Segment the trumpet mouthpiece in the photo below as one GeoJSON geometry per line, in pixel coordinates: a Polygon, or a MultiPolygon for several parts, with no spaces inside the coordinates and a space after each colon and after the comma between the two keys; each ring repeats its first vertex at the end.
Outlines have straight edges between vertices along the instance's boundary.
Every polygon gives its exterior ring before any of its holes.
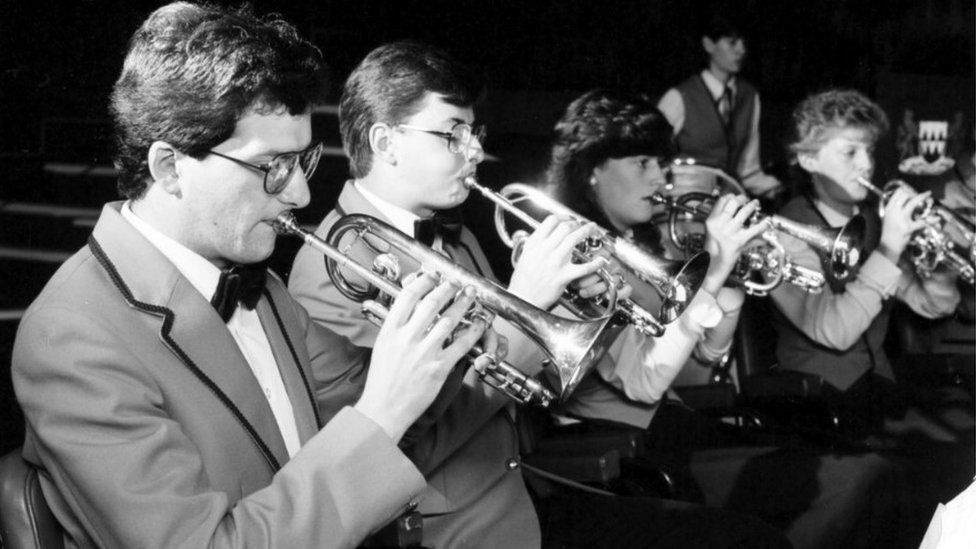
{"type": "Polygon", "coordinates": [[[883,196],[883,191],[873,184],[866,178],[862,176],[857,178],[856,182],[878,196],[883,196]]]}
{"type": "Polygon", "coordinates": [[[272,226],[278,234],[286,235],[297,231],[297,223],[294,214],[290,211],[280,213],[273,223],[272,226]]]}

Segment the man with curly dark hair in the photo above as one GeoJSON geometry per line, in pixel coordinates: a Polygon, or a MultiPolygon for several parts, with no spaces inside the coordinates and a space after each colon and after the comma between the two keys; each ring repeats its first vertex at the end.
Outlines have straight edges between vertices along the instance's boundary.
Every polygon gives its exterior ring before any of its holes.
{"type": "MultiPolygon", "coordinates": [[[[66,547],[351,547],[413,505],[425,486],[421,474],[396,445],[432,400],[451,369],[485,331],[478,321],[459,329],[458,322],[472,301],[466,293],[451,302],[456,290],[425,275],[408,284],[393,305],[371,353],[316,325],[287,293],[283,283],[259,264],[274,251],[276,218],[309,203],[308,180],[315,168],[322,145],[312,143],[311,106],[324,95],[324,66],[320,52],[278,17],[259,18],[248,9],[234,10],[177,2],[154,11],[135,33],[111,102],[118,138],[119,189],[129,200],[106,205],[87,245],[64,264],[22,318],[11,365],[16,393],[27,419],[23,459],[39,468],[42,490],[63,530],[66,547]]],[[[490,331],[483,344],[493,353],[497,343],[490,331]]]]}

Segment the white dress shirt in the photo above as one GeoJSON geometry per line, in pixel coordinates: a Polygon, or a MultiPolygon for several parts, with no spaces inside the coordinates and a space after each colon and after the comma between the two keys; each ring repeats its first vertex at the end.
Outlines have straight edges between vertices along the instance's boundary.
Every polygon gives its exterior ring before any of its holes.
{"type": "MultiPolygon", "coordinates": [[[[760,195],[780,186],[779,180],[762,172],[759,151],[760,100],[758,92],[755,96],[753,113],[746,145],[737,167],[737,173],[732,174],[741,180],[745,188],[754,194],[760,195]]],[[[685,107],[680,93],[677,88],[670,88],[661,98],[657,106],[673,127],[674,136],[680,133],[685,121],[685,107]]],[[[734,98],[737,94],[736,77],[731,78],[725,85],[707,69],[701,72],[701,77],[713,100],[717,102],[723,93],[726,84],[731,90],[734,98]]]]}
{"type": "MultiPolygon", "coordinates": [[[[362,185],[358,181],[354,181],[354,186],[362,195],[367,200],[389,220],[391,225],[411,237],[415,237],[415,221],[420,220],[419,216],[405,209],[391,203],[371,192],[362,185]]],[[[438,251],[443,251],[443,243],[441,235],[436,235],[431,248],[438,251]]]]}
{"type": "MultiPolygon", "coordinates": [[[[238,307],[226,325],[245,358],[268,401],[290,456],[294,456],[301,446],[293,409],[268,340],[256,310],[248,310],[243,307],[238,307]]],[[[209,301],[216,290],[221,272],[214,264],[157,230],[134,214],[128,201],[121,208],[121,215],[174,264],[188,281],[209,301]]]]}

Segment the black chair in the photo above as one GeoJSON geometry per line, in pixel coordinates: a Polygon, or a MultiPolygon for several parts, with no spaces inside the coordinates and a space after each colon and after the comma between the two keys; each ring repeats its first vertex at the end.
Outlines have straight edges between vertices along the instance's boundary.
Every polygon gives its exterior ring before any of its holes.
{"type": "MultiPolygon", "coordinates": [[[[835,390],[819,376],[780,368],[775,354],[776,333],[771,320],[775,318],[770,299],[750,296],[745,301],[735,335],[733,346],[740,391],[739,405],[749,411],[750,425],[768,431],[801,436],[819,444],[835,445],[852,443],[843,433],[843,420],[836,407],[831,404],[830,394],[835,390]]],[[[779,317],[778,321],[789,322],[779,317]]]]}
{"type": "Polygon", "coordinates": [[[38,470],[22,459],[20,447],[0,458],[0,547],[7,549],[64,549],[63,531],[47,504],[41,489],[38,470]]]}
{"type": "Polygon", "coordinates": [[[530,485],[537,494],[544,497],[559,487],[560,480],[567,480],[608,491],[620,495],[671,498],[679,495],[675,482],[662,464],[645,450],[643,430],[623,427],[618,429],[590,431],[574,427],[563,428],[555,426],[548,411],[530,407],[519,407],[517,421],[522,459],[530,485]],[[562,479],[554,479],[547,474],[556,475],[562,479]]]}

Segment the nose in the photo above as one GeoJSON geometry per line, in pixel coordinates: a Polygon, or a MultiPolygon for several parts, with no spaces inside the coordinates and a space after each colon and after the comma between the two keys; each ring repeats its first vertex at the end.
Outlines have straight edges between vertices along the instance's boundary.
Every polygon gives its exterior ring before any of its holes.
{"type": "Polygon", "coordinates": [[[649,183],[655,188],[668,184],[669,179],[668,174],[661,166],[659,162],[653,162],[647,171],[649,183]]]}
{"type": "Polygon", "coordinates": [[[733,44],[734,49],[739,55],[743,55],[747,52],[747,48],[744,40],[738,38],[733,44]]]}
{"type": "Polygon", "coordinates": [[[287,186],[278,195],[278,200],[288,205],[294,209],[299,209],[307,206],[310,201],[310,191],[306,177],[302,168],[294,169],[287,186]]]}
{"type": "Polygon", "coordinates": [[[873,157],[866,149],[860,149],[855,156],[854,163],[857,170],[865,175],[870,176],[873,171],[874,162],[873,157]]]}
{"type": "Polygon", "coordinates": [[[476,165],[484,160],[485,153],[481,142],[477,135],[472,134],[464,152],[464,157],[466,161],[476,165]]]}

